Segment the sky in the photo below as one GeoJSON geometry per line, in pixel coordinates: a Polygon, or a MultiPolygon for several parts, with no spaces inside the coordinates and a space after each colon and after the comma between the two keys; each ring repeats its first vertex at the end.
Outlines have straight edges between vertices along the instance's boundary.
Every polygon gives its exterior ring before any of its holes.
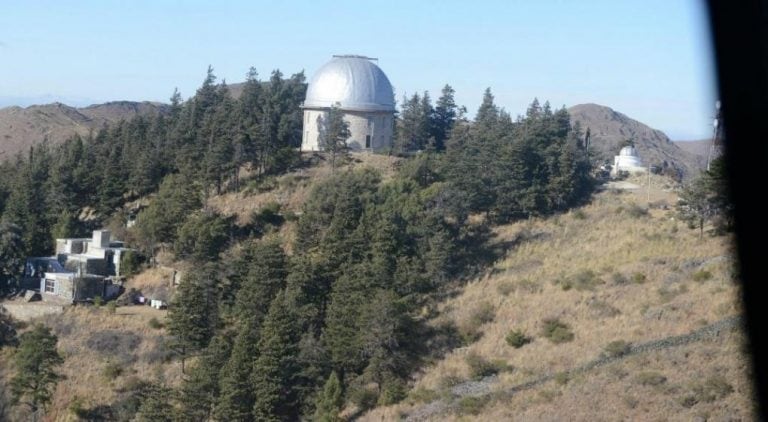
{"type": "Polygon", "coordinates": [[[446,82],[456,90],[456,101],[474,116],[485,88],[490,87],[498,104],[514,116],[523,113],[534,97],[555,107],[597,102],[665,132],[673,141],[711,138],[716,95],[710,37],[703,0],[607,0],[587,1],[555,0],[443,1],[391,0],[385,2],[349,1],[197,1],[145,0],[123,1],[0,1],[0,107],[58,101],[77,106],[116,100],[167,101],[176,86],[187,99],[203,81],[208,64],[213,66],[215,75],[229,83],[242,82],[248,69],[255,66],[263,80],[276,68],[288,75],[304,71],[308,78],[334,54],[358,54],[375,57],[395,88],[398,103],[406,95],[427,90],[435,100],[446,82]]]}

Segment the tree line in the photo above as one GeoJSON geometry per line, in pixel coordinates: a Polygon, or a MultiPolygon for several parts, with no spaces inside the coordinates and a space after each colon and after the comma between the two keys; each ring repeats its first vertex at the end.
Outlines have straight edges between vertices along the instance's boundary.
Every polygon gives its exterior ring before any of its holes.
{"type": "MultiPolygon", "coordinates": [[[[88,227],[84,214],[93,213],[97,225],[119,213],[124,202],[152,194],[150,205],[140,213],[132,237],[151,256],[159,243],[169,243],[179,259],[193,260],[196,264],[176,290],[167,322],[173,348],[184,367],[184,378],[178,389],[152,384],[138,410],[139,420],[211,420],[292,420],[302,417],[333,421],[348,400],[362,408],[398,402],[407,394],[409,375],[432,354],[462,344],[456,330],[438,331],[426,324],[438,299],[495,257],[487,240],[493,224],[562,211],[587,199],[593,186],[580,128],[571,126],[565,108],[555,111],[535,100],[524,115],[515,119],[496,105],[489,89],[473,122],[453,100],[453,90],[447,85],[434,108],[427,92],[406,102],[398,119],[395,151],[421,150],[402,162],[395,176],[385,181],[375,170],[341,170],[315,185],[298,218],[293,243],[264,231],[233,235],[238,230],[232,219],[204,208],[205,196],[241,188],[237,171],[247,165],[262,175],[283,173],[297,165],[301,128],[300,104],[306,88],[302,73],[285,80],[277,71],[268,82],[260,82],[252,71],[240,97],[233,100],[224,83],[216,85],[211,68],[196,95],[183,103],[176,93],[167,112],[154,117],[139,117],[105,128],[86,138],[76,137],[57,147],[43,145],[1,167],[0,205],[5,223],[0,245],[32,255],[50,254],[53,236],[72,236],[88,227]]],[[[256,218],[278,225],[284,221],[278,210],[263,210],[256,218]]],[[[344,133],[343,123],[331,133],[344,133]]]]}

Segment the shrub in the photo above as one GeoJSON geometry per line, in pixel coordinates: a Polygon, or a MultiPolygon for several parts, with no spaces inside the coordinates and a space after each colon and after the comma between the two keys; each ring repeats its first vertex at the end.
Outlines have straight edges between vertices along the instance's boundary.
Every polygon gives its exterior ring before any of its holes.
{"type": "Polygon", "coordinates": [[[647,280],[646,275],[638,272],[636,272],[632,274],[632,281],[637,284],[643,284],[647,280]]]}
{"type": "Polygon", "coordinates": [[[435,400],[439,397],[439,393],[434,390],[420,387],[415,389],[414,389],[408,394],[408,398],[411,403],[426,403],[431,402],[435,400]]]}
{"type": "Polygon", "coordinates": [[[564,385],[568,383],[571,379],[571,375],[567,372],[560,372],[555,375],[554,379],[556,383],[560,385],[564,385]]]}
{"type": "Polygon", "coordinates": [[[492,305],[488,302],[484,302],[477,307],[472,313],[469,320],[472,325],[479,326],[489,322],[493,321],[495,317],[495,311],[492,305]]]}
{"type": "Polygon", "coordinates": [[[553,343],[558,344],[572,341],[576,335],[571,331],[570,326],[562,322],[556,318],[551,319],[546,319],[543,321],[542,336],[548,339],[553,343]]]}
{"type": "Polygon", "coordinates": [[[148,324],[151,328],[156,329],[160,329],[164,328],[164,324],[157,319],[156,317],[153,317],[149,320],[148,324]]]}
{"type": "Polygon", "coordinates": [[[103,298],[100,296],[95,296],[93,299],[93,303],[96,307],[100,307],[103,303],[103,298]]]}
{"type": "Polygon", "coordinates": [[[476,415],[480,414],[484,408],[490,401],[490,396],[467,396],[460,399],[458,403],[458,410],[461,414],[465,414],[476,415]]]}
{"type": "Polygon", "coordinates": [[[572,212],[573,219],[582,220],[586,219],[586,215],[583,210],[579,209],[578,209],[572,212]]]}
{"type": "Polygon", "coordinates": [[[533,339],[525,335],[525,333],[519,330],[511,330],[505,338],[507,344],[515,348],[520,348],[525,345],[530,343],[533,339]]]}
{"type": "Polygon", "coordinates": [[[628,215],[633,218],[639,218],[648,216],[648,210],[638,205],[633,203],[622,209],[620,212],[626,213],[628,215]]]}
{"type": "Polygon", "coordinates": [[[712,274],[709,271],[705,270],[700,270],[695,272],[692,276],[693,280],[697,282],[701,282],[709,280],[712,278],[712,274]]]}
{"type": "Polygon", "coordinates": [[[124,276],[129,277],[140,272],[142,266],[145,261],[144,257],[136,251],[131,250],[127,250],[122,253],[120,260],[120,275],[124,276]]]}
{"type": "Polygon", "coordinates": [[[515,284],[511,282],[507,281],[502,281],[504,282],[500,282],[497,286],[497,289],[498,293],[504,296],[507,296],[515,290],[515,284]]]}
{"type": "Polygon", "coordinates": [[[594,289],[595,285],[603,283],[592,270],[583,270],[566,278],[555,280],[555,284],[559,284],[563,290],[567,291],[573,288],[580,291],[594,289]]]}
{"type": "Polygon", "coordinates": [[[681,405],[685,407],[691,407],[700,402],[710,403],[723,398],[731,394],[734,390],[732,386],[728,383],[724,377],[717,375],[708,378],[702,383],[692,385],[690,393],[682,397],[680,401],[681,405]]]}
{"type": "Polygon", "coordinates": [[[270,232],[279,227],[285,222],[285,218],[280,214],[281,206],[278,202],[268,202],[257,211],[254,211],[251,215],[251,224],[255,232],[260,235],[270,232]]]}
{"type": "Polygon", "coordinates": [[[458,332],[462,346],[467,346],[479,340],[482,336],[482,332],[475,326],[466,324],[458,327],[458,332]]]}
{"type": "Polygon", "coordinates": [[[111,301],[107,303],[106,308],[109,314],[116,314],[117,304],[114,302],[116,301],[111,301]]]}
{"type": "Polygon", "coordinates": [[[618,285],[622,285],[628,283],[629,281],[627,277],[620,273],[616,272],[614,272],[611,277],[614,284],[618,285]]]}
{"type": "Polygon", "coordinates": [[[473,352],[469,354],[465,357],[465,361],[469,368],[470,377],[474,379],[482,379],[482,378],[498,374],[499,372],[511,370],[511,367],[505,362],[500,360],[490,361],[480,356],[473,352]]]}
{"type": "Polygon", "coordinates": [[[362,386],[350,388],[349,396],[350,400],[360,409],[367,410],[373,408],[376,404],[378,400],[378,396],[377,392],[369,388],[362,386]]]}
{"type": "Polygon", "coordinates": [[[605,346],[604,351],[606,356],[611,357],[617,357],[622,356],[626,354],[630,351],[631,347],[631,343],[621,340],[617,340],[611,342],[605,346]]]}
{"type": "Polygon", "coordinates": [[[395,404],[406,398],[407,394],[407,386],[402,380],[394,378],[385,382],[381,388],[381,392],[378,398],[377,405],[384,406],[395,404]]]}
{"type": "Polygon", "coordinates": [[[641,385],[648,386],[658,386],[665,383],[667,380],[667,378],[661,374],[657,372],[649,371],[639,373],[636,377],[636,381],[641,385]]]}
{"type": "Polygon", "coordinates": [[[105,366],[102,371],[102,375],[107,379],[111,381],[122,375],[123,371],[123,367],[119,364],[112,362],[108,362],[105,366]]]}

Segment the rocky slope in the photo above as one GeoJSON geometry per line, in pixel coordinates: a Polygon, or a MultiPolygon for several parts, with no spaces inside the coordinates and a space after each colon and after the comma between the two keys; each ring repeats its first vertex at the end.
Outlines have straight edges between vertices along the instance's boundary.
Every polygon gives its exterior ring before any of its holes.
{"type": "Polygon", "coordinates": [[[697,155],[683,149],[677,144],[673,142],[661,131],[652,128],[608,107],[595,104],[581,104],[568,108],[572,121],[580,123],[583,130],[590,129],[591,135],[591,144],[604,160],[611,162],[620,149],[620,145],[626,140],[633,140],[641,159],[646,163],[660,165],[666,161],[669,165],[673,165],[681,169],[684,177],[689,177],[698,173],[702,167],[697,155]]]}
{"type": "Polygon", "coordinates": [[[138,115],[150,115],[165,111],[167,106],[163,104],[143,102],[117,101],[80,108],[76,108],[60,103],[41,105],[35,105],[24,108],[15,106],[0,109],[0,159],[7,159],[46,139],[52,143],[59,143],[75,134],[86,135],[93,130],[97,130],[105,124],[112,123],[138,115]]]}

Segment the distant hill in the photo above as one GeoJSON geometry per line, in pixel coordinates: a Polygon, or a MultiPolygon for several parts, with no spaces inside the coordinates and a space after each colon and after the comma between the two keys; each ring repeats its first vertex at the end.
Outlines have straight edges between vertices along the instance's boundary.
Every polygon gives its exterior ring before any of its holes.
{"type": "Polygon", "coordinates": [[[633,140],[641,158],[646,164],[661,165],[664,161],[682,170],[684,177],[689,177],[698,173],[701,169],[702,165],[696,154],[682,148],[676,143],[671,141],[662,131],[654,129],[608,107],[595,104],[581,104],[569,108],[568,111],[573,122],[580,122],[583,130],[590,128],[592,146],[609,162],[613,162],[613,156],[617,154],[623,141],[628,140],[633,140]]]}
{"type": "Polygon", "coordinates": [[[675,144],[685,151],[693,156],[697,161],[700,165],[701,169],[706,167],[706,162],[709,152],[712,140],[710,139],[702,139],[704,140],[686,141],[675,141],[675,144]]]}
{"type": "Polygon", "coordinates": [[[116,122],[125,119],[129,119],[137,115],[150,115],[166,111],[168,106],[160,103],[146,102],[117,101],[78,108],[59,103],[55,103],[43,105],[35,105],[24,108],[15,106],[0,109],[0,160],[12,157],[18,152],[22,152],[47,138],[53,144],[61,142],[75,134],[86,135],[92,130],[97,130],[105,124],[116,122]]]}

